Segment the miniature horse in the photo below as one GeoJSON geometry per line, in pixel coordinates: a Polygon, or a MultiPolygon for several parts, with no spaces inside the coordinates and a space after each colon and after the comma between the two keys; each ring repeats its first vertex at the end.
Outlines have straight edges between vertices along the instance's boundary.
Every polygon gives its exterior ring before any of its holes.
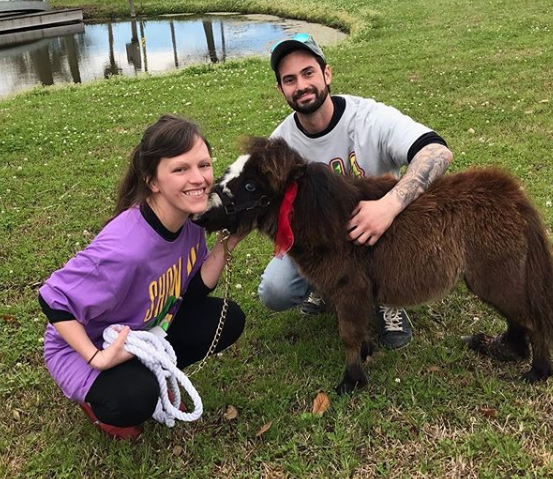
{"type": "Polygon", "coordinates": [[[296,184],[297,190],[290,222],[294,242],[288,253],[306,278],[336,309],[340,335],[346,347],[346,370],[342,381],[336,388],[340,394],[368,384],[362,362],[372,350],[368,325],[376,303],[399,308],[413,306],[442,298],[463,278],[471,291],[502,314],[507,322],[507,331],[494,338],[478,333],[465,340],[471,349],[501,360],[521,360],[529,357],[531,344],[533,357],[531,368],[522,378],[531,383],[547,379],[552,373],[549,351],[553,334],[553,265],[546,232],[539,215],[511,176],[493,169],[475,169],[439,178],[401,213],[373,247],[357,246],[348,240],[346,224],[359,200],[376,200],[385,195],[398,181],[391,176],[354,178],[337,175],[322,163],[308,163],[282,139],[250,139],[247,155],[242,156],[229,168],[211,193],[207,210],[194,220],[211,232],[223,229],[244,234],[256,229],[275,241],[279,227],[279,213],[286,191],[296,184]]]}

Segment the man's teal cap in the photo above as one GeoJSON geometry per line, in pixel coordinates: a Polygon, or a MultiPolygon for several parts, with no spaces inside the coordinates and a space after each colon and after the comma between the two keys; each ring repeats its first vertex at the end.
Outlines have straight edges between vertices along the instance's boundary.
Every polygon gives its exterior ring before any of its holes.
{"type": "Polygon", "coordinates": [[[300,33],[289,39],[280,41],[273,46],[271,50],[271,57],[270,61],[271,67],[276,73],[279,64],[283,57],[296,50],[304,50],[309,52],[321,59],[326,65],[326,60],[322,51],[311,35],[304,33],[300,33]]]}

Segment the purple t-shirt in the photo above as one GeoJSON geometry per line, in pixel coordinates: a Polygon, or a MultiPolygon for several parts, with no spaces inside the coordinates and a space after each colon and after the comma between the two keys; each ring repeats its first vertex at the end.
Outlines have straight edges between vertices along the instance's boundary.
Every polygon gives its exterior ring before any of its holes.
{"type": "MultiPolygon", "coordinates": [[[[137,207],[123,212],[109,223],[88,246],[74,257],[61,269],[53,273],[40,289],[40,294],[51,309],[70,312],[84,327],[86,332],[96,347],[101,348],[103,341],[102,334],[105,328],[113,324],[127,325],[133,330],[148,329],[156,325],[173,312],[190,279],[198,270],[207,256],[207,249],[204,230],[190,221],[186,222],[175,241],[167,241],[150,226],[137,207]]],[[[48,370],[65,395],[74,401],[84,401],[92,384],[100,372],[94,369],[60,336],[52,325],[48,324],[45,335],[44,356],[48,370]]]]}

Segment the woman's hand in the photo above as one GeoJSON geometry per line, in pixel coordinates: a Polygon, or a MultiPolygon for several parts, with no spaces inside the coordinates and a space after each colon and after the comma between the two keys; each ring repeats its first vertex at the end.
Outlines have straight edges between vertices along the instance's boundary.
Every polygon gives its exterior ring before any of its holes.
{"type": "Polygon", "coordinates": [[[95,370],[107,370],[131,359],[135,356],[124,349],[124,344],[130,331],[130,327],[126,326],[122,328],[114,342],[104,350],[100,350],[89,363],[95,370]]]}
{"type": "Polygon", "coordinates": [[[231,251],[232,252],[238,244],[241,241],[249,234],[245,233],[243,233],[239,235],[235,233],[234,233],[229,236],[227,245],[230,252],[231,251]]]}

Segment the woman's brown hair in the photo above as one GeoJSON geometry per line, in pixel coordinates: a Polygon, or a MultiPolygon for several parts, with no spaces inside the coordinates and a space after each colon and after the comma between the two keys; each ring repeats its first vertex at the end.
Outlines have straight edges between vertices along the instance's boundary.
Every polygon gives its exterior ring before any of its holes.
{"type": "Polygon", "coordinates": [[[113,218],[133,206],[141,204],[151,193],[148,183],[156,177],[157,168],[162,158],[171,158],[190,151],[198,139],[203,140],[211,154],[211,149],[209,143],[203,135],[198,125],[190,121],[177,116],[167,114],[160,117],[157,122],[147,128],[140,143],[132,152],[128,168],[119,185],[118,195],[113,218]]]}

